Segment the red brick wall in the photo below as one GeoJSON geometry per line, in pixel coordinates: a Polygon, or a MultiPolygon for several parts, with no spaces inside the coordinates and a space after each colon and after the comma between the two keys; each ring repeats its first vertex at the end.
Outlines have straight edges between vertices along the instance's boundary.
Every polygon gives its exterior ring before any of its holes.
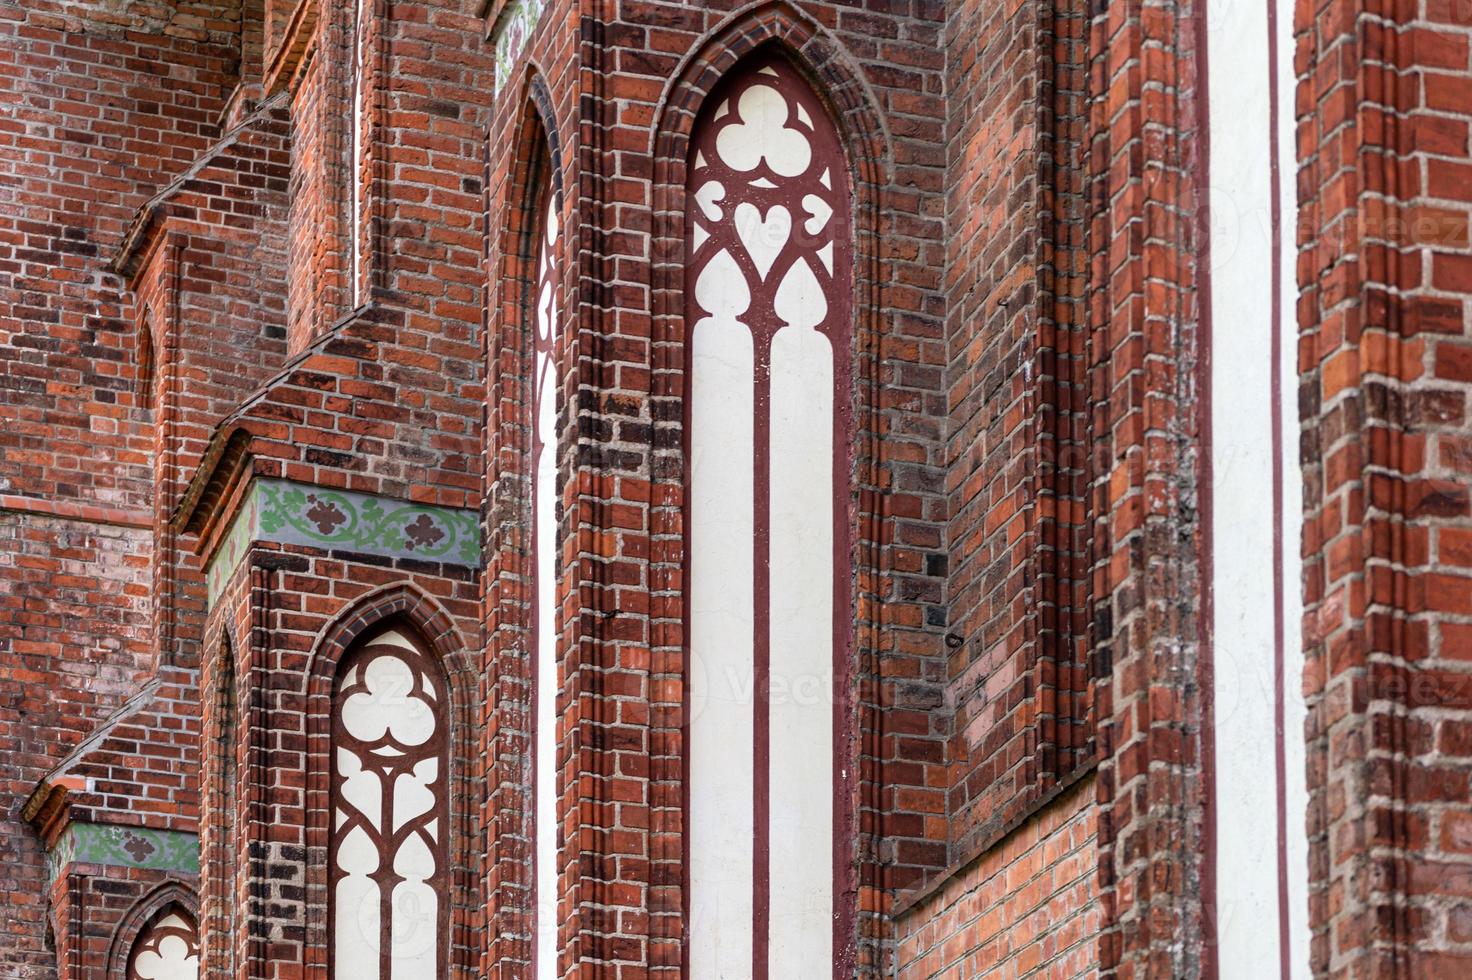
{"type": "Polygon", "coordinates": [[[1092,458],[1090,467],[1091,655],[1095,666],[1100,811],[1100,887],[1105,906],[1100,967],[1127,976],[1191,976],[1211,972],[1211,872],[1203,748],[1209,736],[1209,705],[1201,695],[1207,663],[1201,635],[1203,547],[1200,486],[1203,470],[1200,387],[1204,341],[1198,278],[1206,242],[1199,195],[1202,91],[1195,43],[1206,12],[1194,4],[1161,6],[1131,2],[1108,5],[1089,25],[1090,116],[1087,131],[1089,306],[1086,351],[1092,458]]]}
{"type": "Polygon", "coordinates": [[[197,689],[197,671],[163,667],[151,679],[157,682],[139,693],[95,731],[99,737],[80,758],[68,759],[65,774],[73,784],[85,783],[85,788],[72,788],[65,797],[65,816],[72,821],[164,829],[197,834],[200,809],[200,706],[197,689]]]}
{"type": "Polygon", "coordinates": [[[897,943],[893,975],[899,980],[966,980],[981,976],[1077,978],[1098,976],[1098,935],[1102,920],[1097,874],[1097,814],[1094,779],[1085,777],[1040,809],[1032,820],[998,840],[992,848],[955,873],[944,885],[899,914],[896,924],[897,943]]]}
{"type": "Polygon", "coordinates": [[[173,526],[175,510],[219,423],[281,368],[286,358],[287,191],[289,166],[288,129],[283,106],[263,107],[208,151],[188,173],[169,185],[134,221],[127,248],[114,263],[130,275],[140,338],[147,337],[149,349],[144,378],[153,409],[155,558],[154,583],[155,647],[164,661],[197,668],[204,614],[203,574],[189,543],[181,542],[173,526]]]}
{"type": "MultiPolygon", "coordinates": [[[[565,372],[567,707],[561,747],[570,848],[563,908],[569,956],[616,976],[679,975],[681,934],[681,309],[683,166],[688,125],[717,77],[762,43],[786,45],[834,107],[854,169],[859,233],[858,571],[856,864],[864,970],[920,977],[985,971],[1209,975],[1210,833],[1204,817],[1198,409],[1197,32],[1193,5],[906,3],[735,6],[630,0],[598,14],[553,1],[505,92],[494,98],[479,2],[376,2],[364,167],[348,175],[344,22],[324,0],[277,65],[291,120],[273,116],[160,212],[159,251],[141,250],[134,297],[105,268],[137,207],[206,152],[237,76],[264,71],[293,3],[0,3],[0,94],[20,124],[0,124],[0,179],[15,186],[16,217],[0,237],[0,556],[0,787],[13,800],[144,678],[161,650],[189,669],[204,646],[205,791],[226,808],[205,827],[208,891],[209,975],[292,976],[325,962],[321,697],[308,696],[368,591],[410,583],[448,610],[424,621],[455,626],[457,668],[496,686],[481,716],[465,719],[456,955],[493,976],[517,976],[526,959],[522,635],[522,316],[517,238],[533,176],[528,74],[545,85],[541,119],[557,135],[565,235],[563,306],[575,331],[565,372]],[[164,522],[192,477],[186,511],[210,512],[246,450],[258,474],[487,511],[488,575],[268,546],[252,554],[203,627],[198,571],[164,522]],[[138,383],[143,303],[170,311],[152,344],[155,386],[138,383]],[[349,311],[348,247],[362,247],[366,309],[349,311]],[[219,717],[218,678],[234,676],[236,724],[219,717]],[[363,227],[346,223],[349,180],[363,188],[363,227]]],[[[1409,17],[1400,6],[1301,9],[1302,331],[1315,963],[1325,974],[1374,974],[1402,954],[1423,970],[1463,968],[1471,951],[1464,810],[1472,778],[1472,606],[1468,326],[1469,29],[1454,3],[1431,0],[1422,22],[1385,32],[1375,16],[1409,17]],[[1367,100],[1385,84],[1396,118],[1367,100]]],[[[16,883],[0,931],[0,967],[24,978],[55,975],[43,930],[41,850],[28,828],[4,824],[0,852],[16,883]]],[[[174,774],[115,792],[118,801],[175,791],[169,818],[187,822],[193,783],[174,774]]]]}
{"type": "Polygon", "coordinates": [[[476,4],[370,4],[362,43],[367,52],[359,106],[352,105],[351,61],[355,48],[350,5],[322,4],[291,92],[293,129],[291,252],[298,257],[290,271],[289,347],[296,354],[352,310],[352,249],[360,253],[358,305],[377,300],[417,311],[445,328],[448,336],[469,341],[482,316],[486,106],[492,66],[476,4]],[[359,173],[351,175],[353,118],[356,113],[362,135],[359,173]],[[352,228],[352,180],[358,183],[360,199],[359,227],[352,228]]]}
{"type": "Polygon", "coordinates": [[[8,188],[8,219],[0,241],[0,506],[62,512],[78,519],[5,512],[0,609],[0,758],[0,848],[10,881],[0,922],[0,972],[17,977],[54,977],[55,959],[45,942],[43,856],[33,831],[19,822],[20,804],[40,777],[137,686],[153,662],[148,636],[152,493],[151,405],[137,382],[133,313],[121,282],[105,268],[138,206],[187,167],[208,144],[233,76],[229,4],[214,12],[159,4],[0,3],[0,95],[8,122],[0,126],[0,179],[8,188]]]}
{"type": "Polygon", "coordinates": [[[137,207],[195,161],[214,136],[214,121],[230,84],[233,56],[225,49],[141,32],[118,38],[94,31],[67,31],[44,7],[0,6],[0,95],[30,122],[0,130],[0,174],[17,185],[17,220],[7,228],[0,290],[0,349],[5,365],[3,402],[15,417],[0,435],[0,476],[8,493],[75,499],[106,505],[140,509],[150,502],[148,406],[139,401],[134,383],[134,335],[127,301],[116,278],[102,273],[137,207]]]}
{"type": "Polygon", "coordinates": [[[145,529],[95,525],[20,512],[0,514],[0,646],[4,659],[0,696],[0,847],[6,882],[0,919],[0,974],[28,980],[55,976],[55,956],[45,946],[46,869],[41,840],[20,817],[21,806],[39,778],[65,755],[107,711],[131,694],[152,662],[149,644],[149,532],[145,529]]]}
{"type": "Polygon", "coordinates": [[[1467,831],[1467,802],[1472,780],[1472,507],[1468,501],[1472,466],[1472,340],[1466,297],[1472,285],[1468,222],[1472,207],[1472,100],[1468,99],[1469,19],[1465,5],[1435,0],[1421,7],[1369,3],[1301,5],[1297,17],[1301,225],[1299,339],[1305,482],[1305,579],[1313,958],[1315,972],[1328,976],[1461,975],[1472,969],[1472,840],[1467,831]]]}
{"type": "MultiPolygon", "coordinates": [[[[297,354],[349,310],[350,294],[348,283],[347,226],[348,186],[345,182],[346,123],[337,116],[345,110],[340,77],[328,69],[341,60],[317,58],[308,67],[302,80],[291,94],[291,179],[289,233],[291,254],[295,257],[289,268],[288,344],[291,354],[297,354]]],[[[343,28],[334,20],[323,26],[323,43],[343,45],[343,28]]]]}

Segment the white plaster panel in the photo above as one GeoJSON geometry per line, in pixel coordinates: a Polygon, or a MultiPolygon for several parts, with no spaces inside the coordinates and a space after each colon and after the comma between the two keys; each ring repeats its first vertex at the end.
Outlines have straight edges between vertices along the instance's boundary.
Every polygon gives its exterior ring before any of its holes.
{"type": "Polygon", "coordinates": [[[427,980],[438,975],[438,896],[427,881],[436,871],[435,858],[429,847],[418,834],[411,834],[398,849],[394,861],[394,871],[405,879],[394,887],[392,895],[393,916],[391,926],[391,980],[427,980]]]}
{"type": "MultiPolygon", "coordinates": [[[[196,980],[198,973],[198,956],[192,952],[189,943],[180,935],[168,935],[158,941],[156,950],[148,950],[139,955],[133,965],[134,973],[142,980],[196,980]]],[[[172,929],[194,931],[189,923],[176,913],[171,913],[158,922],[157,929],[172,929]]]]}
{"type": "Polygon", "coordinates": [[[693,330],[690,394],[690,717],[690,980],[739,980],[750,977],[752,965],[754,664],[753,518],[754,480],[754,364],[751,331],[731,317],[744,311],[746,290],[734,262],[716,257],[703,271],[696,288],[706,309],[723,309],[731,315],[704,318],[693,330]]]}
{"type": "Polygon", "coordinates": [[[733,214],[739,239],[745,247],[762,279],[767,277],[774,262],[789,240],[792,229],[792,217],[789,211],[781,205],[773,206],[763,215],[756,205],[746,202],[737,205],[733,214]]]}
{"type": "Polygon", "coordinates": [[[1270,0],[1276,12],[1277,48],[1276,52],[1278,131],[1280,225],[1275,231],[1282,246],[1279,266],[1281,342],[1279,352],[1282,418],[1282,498],[1283,674],[1288,918],[1291,978],[1305,980],[1311,976],[1310,957],[1307,753],[1305,734],[1307,712],[1302,683],[1305,666],[1302,631],[1303,601],[1301,545],[1303,526],[1303,476],[1299,458],[1297,310],[1297,250],[1296,75],[1294,67],[1294,5],[1287,0],[1270,0]]]}
{"type": "Polygon", "coordinates": [[[416,818],[430,811],[436,802],[433,786],[438,776],[438,759],[428,758],[417,763],[411,772],[399,774],[395,782],[392,799],[393,805],[393,828],[395,832],[416,818]]]}
{"type": "Polygon", "coordinates": [[[431,706],[419,698],[410,696],[414,689],[414,674],[403,660],[391,655],[374,657],[365,668],[364,683],[368,690],[351,695],[345,701],[341,710],[343,725],[354,737],[366,742],[376,741],[388,733],[402,744],[416,746],[424,744],[435,733],[436,723],[431,706]]]}
{"type": "Polygon", "coordinates": [[[753,171],[763,159],[773,171],[782,177],[795,177],[806,170],[811,160],[811,148],[805,135],[797,129],[789,126],[789,109],[787,101],[775,88],[763,84],[753,86],[742,93],[738,108],[741,124],[724,128],[717,138],[717,153],[724,162],[738,171],[753,171]]]}
{"type": "MultiPolygon", "coordinates": [[[[1291,190],[1280,201],[1288,220],[1273,227],[1271,78],[1292,56],[1292,9],[1279,6],[1279,64],[1270,63],[1268,8],[1211,0],[1207,15],[1210,112],[1212,486],[1214,713],[1216,840],[1216,908],[1219,971],[1222,978],[1279,976],[1283,942],[1288,941],[1294,976],[1307,967],[1306,892],[1293,888],[1295,853],[1306,862],[1302,813],[1289,815],[1289,935],[1280,929],[1278,814],[1279,746],[1287,753],[1289,778],[1303,767],[1301,713],[1295,728],[1293,713],[1301,682],[1297,561],[1284,562],[1284,688],[1289,693],[1286,732],[1277,730],[1275,712],[1280,692],[1274,669],[1280,627],[1275,618],[1275,492],[1283,493],[1283,554],[1297,556],[1299,497],[1295,434],[1284,446],[1285,483],[1275,489],[1274,396],[1283,396],[1284,417],[1296,415],[1292,258],[1293,254],[1291,190]],[[1281,313],[1286,350],[1273,347],[1273,316],[1281,313]],[[1284,264],[1273,265],[1273,236],[1284,236],[1284,264]],[[1283,392],[1273,391],[1274,360],[1286,368],[1283,392]],[[1284,285],[1284,303],[1274,309],[1274,276],[1284,285]]],[[[1285,91],[1279,93],[1288,162],[1283,183],[1293,187],[1292,81],[1290,66],[1285,91]]]]}
{"type": "Polygon", "coordinates": [[[339,745],[335,751],[337,769],[343,780],[339,791],[342,801],[351,805],[376,828],[381,820],[383,781],[377,772],[364,769],[357,754],[339,745]]]}
{"type": "Polygon", "coordinates": [[[363,980],[379,977],[380,923],[380,898],[378,885],[366,876],[378,869],[378,849],[364,831],[354,827],[337,848],[338,867],[348,873],[338,881],[333,901],[334,925],[333,973],[335,980],[363,980]]]}
{"type": "MultiPolygon", "coordinates": [[[[770,439],[770,918],[768,960],[770,977],[818,977],[832,974],[833,948],[834,636],[833,608],[834,580],[833,356],[829,339],[814,330],[790,327],[777,331],[772,344],[770,439]]],[[[815,308],[791,313],[795,319],[820,322],[827,307],[819,291],[815,308]]]]}

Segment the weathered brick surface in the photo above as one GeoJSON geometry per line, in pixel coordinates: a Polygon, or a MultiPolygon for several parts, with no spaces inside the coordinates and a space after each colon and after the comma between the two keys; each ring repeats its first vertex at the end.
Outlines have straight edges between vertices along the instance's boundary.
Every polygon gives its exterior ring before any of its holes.
{"type": "Polygon", "coordinates": [[[1196,91],[1189,10],[1118,4],[1090,15],[1074,4],[1014,7],[1004,19],[971,4],[951,8],[948,80],[947,316],[950,344],[948,455],[951,655],[947,701],[952,710],[947,809],[952,860],[965,861],[1029,812],[1050,785],[1099,755],[1098,961],[1105,970],[1187,975],[1203,969],[1203,773],[1199,748],[1206,719],[1194,685],[1172,690],[1203,668],[1196,640],[1200,568],[1196,512],[1198,327],[1192,257],[1201,246],[1193,221],[1191,139],[1196,91]]]}
{"type": "Polygon", "coordinates": [[[241,0],[31,0],[23,5],[31,22],[36,26],[75,32],[115,35],[144,34],[230,47],[236,46],[241,30],[241,0]]]}
{"type": "MultiPolygon", "coordinates": [[[[300,84],[291,92],[292,152],[289,232],[291,253],[298,258],[289,268],[288,340],[291,353],[296,355],[346,313],[350,299],[347,214],[349,198],[344,176],[348,127],[341,116],[345,98],[339,78],[322,65],[314,65],[300,84]]],[[[345,29],[334,22],[323,28],[338,54],[331,61],[338,65],[347,55],[345,29]]]]}
{"type": "Polygon", "coordinates": [[[135,691],[152,666],[149,638],[149,532],[140,528],[109,527],[30,514],[0,513],[0,646],[5,658],[0,681],[0,826],[0,860],[3,864],[5,914],[0,917],[0,973],[27,980],[55,976],[55,958],[45,945],[46,869],[41,842],[19,813],[38,780],[114,707],[135,691]]]}
{"type": "MultiPolygon", "coordinates": [[[[7,869],[6,910],[0,921],[0,972],[17,977],[54,977],[58,961],[46,941],[44,863],[40,843],[19,814],[37,781],[146,680],[157,659],[150,621],[155,406],[139,376],[138,341],[132,304],[121,279],[106,268],[138,207],[192,164],[215,136],[215,122],[234,78],[232,4],[42,3],[0,4],[0,97],[8,109],[0,133],[0,172],[7,187],[7,222],[0,243],[0,394],[6,420],[0,432],[0,480],[5,496],[3,565],[4,703],[3,851],[7,869]]],[[[104,809],[150,792],[139,782],[103,764],[103,793],[92,802],[104,809]]],[[[172,783],[193,778],[177,758],[151,769],[172,783]]],[[[159,805],[193,810],[196,801],[186,797],[160,798],[159,805]]]]}
{"type": "Polygon", "coordinates": [[[1083,140],[1085,29],[1083,9],[1072,3],[1017,4],[1004,19],[982,4],[954,4],[947,27],[948,141],[946,216],[947,405],[946,434],[948,654],[945,703],[952,708],[946,811],[953,861],[1017,819],[1056,780],[1091,759],[1086,643],[1084,504],[1087,463],[1083,390],[1083,140]]]}
{"type": "Polygon", "coordinates": [[[161,190],[137,216],[111,266],[129,277],[137,313],[138,379],[151,404],[154,436],[153,518],[155,527],[153,588],[154,644],[163,662],[197,668],[204,611],[204,583],[199,561],[174,529],[174,513],[218,423],[280,368],[285,356],[286,196],[289,163],[286,122],[282,108],[274,103],[255,112],[208,149],[190,170],[161,190]]]}
{"type": "Polygon", "coordinates": [[[157,670],[147,684],[89,732],[86,741],[51,769],[27,803],[24,813],[47,844],[71,821],[132,826],[197,834],[200,808],[200,708],[197,670],[165,666],[157,670]]]}
{"type": "Polygon", "coordinates": [[[17,111],[14,123],[0,129],[0,172],[14,188],[15,221],[6,227],[0,279],[0,344],[6,365],[2,395],[11,419],[0,435],[0,476],[7,492],[140,509],[151,504],[149,410],[135,383],[134,334],[128,300],[116,278],[102,271],[138,206],[193,163],[214,136],[214,123],[228,89],[233,58],[228,50],[141,32],[117,38],[100,32],[67,32],[42,5],[0,5],[0,94],[17,111]]]}
{"type": "Polygon", "coordinates": [[[1122,977],[1210,973],[1211,966],[1209,870],[1202,747],[1209,721],[1201,692],[1206,654],[1202,646],[1201,412],[1202,296],[1197,276],[1206,242],[1197,185],[1201,177],[1200,61],[1195,57],[1196,6],[1122,2],[1096,14],[1090,25],[1089,64],[1091,101],[1085,174],[1089,204],[1087,359],[1090,462],[1091,657],[1095,668],[1099,771],[1100,890],[1105,909],[1099,966],[1122,977]]]}

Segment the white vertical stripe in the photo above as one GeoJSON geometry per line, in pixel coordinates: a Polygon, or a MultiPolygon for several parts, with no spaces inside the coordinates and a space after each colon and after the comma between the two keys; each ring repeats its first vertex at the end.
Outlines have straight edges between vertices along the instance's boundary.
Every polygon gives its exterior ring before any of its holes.
{"type": "Polygon", "coordinates": [[[537,325],[540,336],[551,338],[551,348],[538,351],[534,360],[534,377],[537,391],[536,428],[542,444],[532,472],[535,483],[537,643],[535,667],[537,691],[535,707],[535,760],[536,952],[537,980],[551,980],[558,976],[557,761],[557,722],[556,703],[558,687],[557,636],[557,547],[558,455],[556,407],[557,379],[555,356],[558,322],[554,275],[557,220],[554,196],[549,193],[538,264],[539,287],[537,305],[537,325]]]}
{"type": "Polygon", "coordinates": [[[435,872],[435,858],[419,835],[411,835],[400,847],[395,856],[394,871],[406,878],[392,890],[391,955],[390,980],[428,980],[438,975],[438,896],[426,879],[435,872]]]}
{"type": "MultiPolygon", "coordinates": [[[[692,331],[689,560],[690,702],[689,732],[690,980],[738,980],[750,977],[752,965],[754,663],[753,564],[754,519],[753,348],[750,330],[732,318],[704,318],[692,331]]],[[[700,278],[740,276],[733,263],[711,263],[700,278]]],[[[718,292],[729,283],[711,281],[707,287],[718,292]]]]}
{"type": "Polygon", "coordinates": [[[833,629],[834,562],[833,377],[831,344],[816,330],[790,327],[778,331],[772,345],[770,440],[770,889],[769,974],[772,978],[815,978],[832,975],[834,727],[833,629]]]}
{"type": "Polygon", "coordinates": [[[1272,240],[1270,73],[1266,6],[1210,0],[1207,15],[1210,107],[1211,310],[1213,621],[1215,747],[1216,875],[1219,972],[1222,978],[1278,977],[1281,951],[1277,790],[1278,785],[1275,669],[1277,630],[1274,618],[1274,490],[1272,300],[1272,240]]]}
{"type": "Polygon", "coordinates": [[[536,708],[535,723],[536,759],[536,919],[537,977],[541,980],[557,977],[557,892],[556,699],[557,688],[556,561],[555,399],[549,390],[538,405],[539,427],[547,440],[536,463],[538,552],[536,556],[537,592],[536,708]]]}
{"type": "Polygon", "coordinates": [[[1284,746],[1286,770],[1287,885],[1291,978],[1311,977],[1308,879],[1306,709],[1303,693],[1304,660],[1302,630],[1303,603],[1301,554],[1303,479],[1299,456],[1297,309],[1297,242],[1296,81],[1294,67],[1294,5],[1286,0],[1269,0],[1275,4],[1277,39],[1277,89],[1280,223],[1276,230],[1281,244],[1280,281],[1281,346],[1280,351],[1282,430],[1282,529],[1284,746]]]}
{"type": "Polygon", "coordinates": [[[350,260],[350,292],[354,309],[361,303],[360,267],[363,241],[361,233],[362,203],[361,169],[364,137],[363,128],[366,58],[364,54],[368,12],[366,0],[359,0],[354,21],[353,46],[353,89],[350,111],[352,115],[351,130],[351,162],[349,180],[351,191],[349,248],[350,260]]]}

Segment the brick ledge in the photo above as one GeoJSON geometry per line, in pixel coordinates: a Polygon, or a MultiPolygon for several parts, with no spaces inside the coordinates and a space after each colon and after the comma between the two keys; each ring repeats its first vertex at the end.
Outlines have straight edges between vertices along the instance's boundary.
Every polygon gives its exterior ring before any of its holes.
{"type": "Polygon", "coordinates": [[[11,494],[0,494],[0,511],[35,514],[86,523],[141,529],[151,529],[154,524],[153,515],[148,512],[108,506],[11,494]]]}
{"type": "Polygon", "coordinates": [[[1098,760],[1090,760],[1042,794],[1029,806],[1011,821],[998,827],[975,844],[959,859],[921,885],[897,896],[889,917],[897,920],[944,889],[947,884],[1006,840],[1012,834],[1084,779],[1094,773],[1098,760]]]}

